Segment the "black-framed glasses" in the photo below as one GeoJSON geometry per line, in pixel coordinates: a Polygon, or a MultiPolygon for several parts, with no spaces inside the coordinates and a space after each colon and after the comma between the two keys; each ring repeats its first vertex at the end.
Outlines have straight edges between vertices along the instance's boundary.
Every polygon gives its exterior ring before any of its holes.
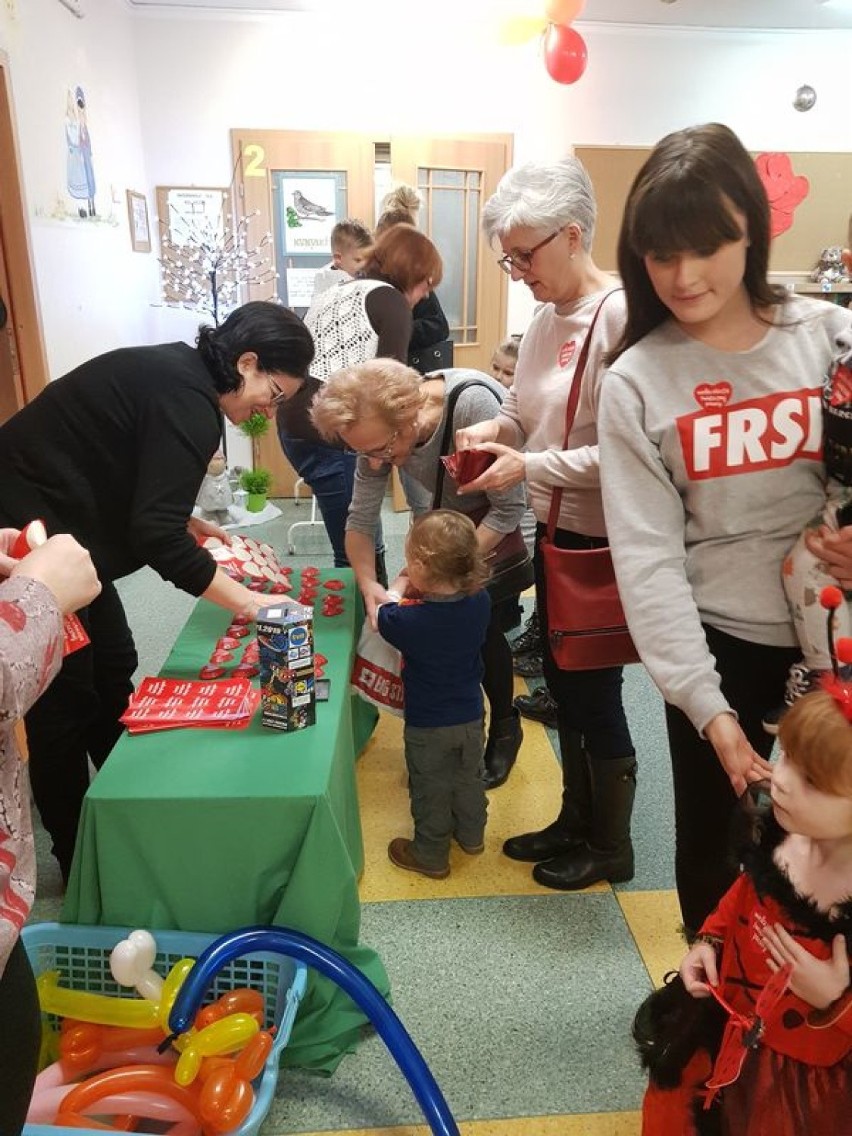
{"type": "Polygon", "coordinates": [[[281,389],[271,376],[267,374],[267,379],[272,395],[270,402],[270,406],[275,407],[287,401],[289,394],[281,389]]]}
{"type": "Polygon", "coordinates": [[[496,262],[506,274],[511,274],[513,268],[522,274],[531,270],[534,254],[557,238],[562,229],[561,227],[527,251],[518,251],[510,254],[506,254],[496,262]]]}

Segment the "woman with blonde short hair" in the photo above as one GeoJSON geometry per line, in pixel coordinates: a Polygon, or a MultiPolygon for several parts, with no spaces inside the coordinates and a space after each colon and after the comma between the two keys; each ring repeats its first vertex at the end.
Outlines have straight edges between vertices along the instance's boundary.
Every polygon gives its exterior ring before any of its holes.
{"type": "MultiPolygon", "coordinates": [[[[496,415],[504,392],[498,383],[481,372],[455,368],[422,377],[414,370],[390,359],[378,359],[341,370],[330,377],[315,397],[311,413],[313,423],[327,442],[340,441],[358,455],[351,506],[346,524],[346,554],[354,570],[371,621],[375,626],[377,605],[388,600],[387,589],[377,578],[373,545],[392,466],[404,470],[432,495],[438,482],[443,435],[452,416],[449,452],[454,452],[454,431],[496,415]],[[456,403],[450,413],[449,399],[456,403]]],[[[483,650],[484,687],[491,711],[485,757],[487,787],[495,788],[507,779],[522,741],[520,718],[512,704],[513,688],[511,651],[503,633],[519,622],[517,594],[493,604],[488,633],[483,650]]],[[[519,524],[526,503],[521,486],[461,496],[453,479],[445,477],[438,506],[471,516],[477,525],[477,540],[486,555],[519,524]]]]}

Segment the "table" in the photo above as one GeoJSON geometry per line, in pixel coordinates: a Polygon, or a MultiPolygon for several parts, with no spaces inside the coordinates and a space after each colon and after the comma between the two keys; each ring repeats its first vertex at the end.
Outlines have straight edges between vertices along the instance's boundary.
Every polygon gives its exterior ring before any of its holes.
{"type": "MultiPolygon", "coordinates": [[[[291,734],[260,726],[259,711],[246,730],[182,729],[135,736],[123,735],[86,794],[62,920],[67,922],[224,933],[255,924],[277,924],[307,933],[329,945],[362,970],[385,995],[390,990],[386,971],[376,952],[358,942],[360,914],[357,880],[364,863],[354,761],[375,726],[375,710],[349,691],[352,652],[362,618],[351,571],[337,569],[324,575],[344,579],[345,614],[328,619],[315,612],[316,649],[327,657],[326,674],[331,680],[331,700],[317,705],[317,725],[291,734]]],[[[356,1044],[366,1018],[331,981],[311,973],[308,990],[284,1056],[284,1064],[331,1071],[356,1044]]],[[[228,625],[227,613],[201,599],[185,625],[161,673],[169,677],[195,677],[228,625]]]]}

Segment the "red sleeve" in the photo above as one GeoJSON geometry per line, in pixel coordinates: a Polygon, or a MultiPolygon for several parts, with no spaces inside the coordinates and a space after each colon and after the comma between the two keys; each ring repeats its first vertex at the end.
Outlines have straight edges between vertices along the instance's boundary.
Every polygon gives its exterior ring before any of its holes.
{"type": "Polygon", "coordinates": [[[745,874],[741,874],[721,899],[715,910],[708,916],[699,930],[700,935],[716,938],[722,941],[726,941],[733,926],[738,912],[748,892],[752,891],[751,882],[745,874]]]}

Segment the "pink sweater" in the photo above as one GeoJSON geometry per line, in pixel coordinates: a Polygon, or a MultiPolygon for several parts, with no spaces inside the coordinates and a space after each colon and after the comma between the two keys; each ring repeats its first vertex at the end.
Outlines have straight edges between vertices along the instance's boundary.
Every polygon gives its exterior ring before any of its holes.
{"type": "Polygon", "coordinates": [[[546,522],[554,485],[564,487],[558,527],[594,536],[605,536],[600,486],[596,417],[601,383],[604,374],[603,355],[613,346],[623,327],[625,316],[623,292],[617,291],[607,299],[597,322],[582,383],[581,394],[567,450],[563,449],[566,406],[577,361],[592,319],[606,291],[586,296],[560,309],[548,303],[537,313],[522,340],[513,385],[502,406],[500,417],[514,425],[517,447],[525,447],[527,485],[537,521],[546,522]]]}

